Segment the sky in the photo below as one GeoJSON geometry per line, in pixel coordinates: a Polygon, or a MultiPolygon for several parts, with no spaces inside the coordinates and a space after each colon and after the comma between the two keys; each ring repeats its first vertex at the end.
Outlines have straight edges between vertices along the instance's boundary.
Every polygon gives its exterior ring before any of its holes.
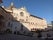
{"type": "Polygon", "coordinates": [[[7,7],[10,6],[11,1],[12,2],[14,2],[14,6],[17,8],[25,7],[29,13],[35,16],[42,17],[40,18],[45,18],[47,22],[47,23],[51,23],[52,20],[53,22],[53,0],[3,0],[3,3],[0,5],[3,5],[7,7]]]}

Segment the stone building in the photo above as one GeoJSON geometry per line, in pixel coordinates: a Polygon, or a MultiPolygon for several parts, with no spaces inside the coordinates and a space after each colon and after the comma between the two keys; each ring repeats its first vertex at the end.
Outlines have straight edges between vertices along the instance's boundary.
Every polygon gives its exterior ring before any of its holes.
{"type": "Polygon", "coordinates": [[[51,21],[52,26],[53,28],[53,21],[51,21]]]}
{"type": "Polygon", "coordinates": [[[26,32],[31,31],[35,31],[37,29],[41,29],[39,30],[47,28],[47,25],[46,20],[37,16],[32,15],[28,12],[27,11],[25,7],[19,8],[14,7],[13,3],[11,3],[11,5],[7,8],[6,9],[3,5],[2,7],[5,11],[4,14],[4,16],[6,11],[6,20],[5,24],[6,28],[5,29],[7,28],[8,30],[8,28],[12,30],[13,31],[28,31],[26,32]]]}

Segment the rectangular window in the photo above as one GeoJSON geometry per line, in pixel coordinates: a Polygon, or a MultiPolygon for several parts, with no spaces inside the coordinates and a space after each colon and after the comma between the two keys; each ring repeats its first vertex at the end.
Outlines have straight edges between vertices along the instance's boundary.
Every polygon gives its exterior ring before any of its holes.
{"type": "Polygon", "coordinates": [[[21,31],[23,31],[23,25],[21,23],[21,31]]]}
{"type": "Polygon", "coordinates": [[[8,27],[12,27],[12,23],[8,22],[8,27]]]}
{"type": "Polygon", "coordinates": [[[21,19],[19,20],[23,22],[24,20],[25,19],[21,19]]]}

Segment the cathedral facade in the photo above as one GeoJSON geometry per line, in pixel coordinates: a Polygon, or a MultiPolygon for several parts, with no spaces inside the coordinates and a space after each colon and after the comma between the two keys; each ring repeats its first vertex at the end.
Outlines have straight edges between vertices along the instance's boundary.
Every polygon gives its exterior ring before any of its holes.
{"type": "MultiPolygon", "coordinates": [[[[32,15],[27,11],[25,7],[20,8],[16,8],[13,6],[13,2],[10,7],[6,8],[3,6],[1,7],[4,9],[6,13],[6,22],[5,23],[6,25],[4,26],[8,27],[4,29],[11,29],[13,31],[35,31],[37,29],[41,29],[39,30],[47,28],[47,25],[46,20],[37,16],[32,15]]],[[[5,13],[4,12],[4,14],[5,14],[5,13]]]]}

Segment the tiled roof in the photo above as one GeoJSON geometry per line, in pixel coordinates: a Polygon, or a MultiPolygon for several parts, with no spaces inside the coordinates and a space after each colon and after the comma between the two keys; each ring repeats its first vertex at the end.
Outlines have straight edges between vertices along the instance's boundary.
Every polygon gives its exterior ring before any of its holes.
{"type": "Polygon", "coordinates": [[[32,16],[43,20],[44,19],[37,16],[31,15],[29,16],[32,16]]]}

